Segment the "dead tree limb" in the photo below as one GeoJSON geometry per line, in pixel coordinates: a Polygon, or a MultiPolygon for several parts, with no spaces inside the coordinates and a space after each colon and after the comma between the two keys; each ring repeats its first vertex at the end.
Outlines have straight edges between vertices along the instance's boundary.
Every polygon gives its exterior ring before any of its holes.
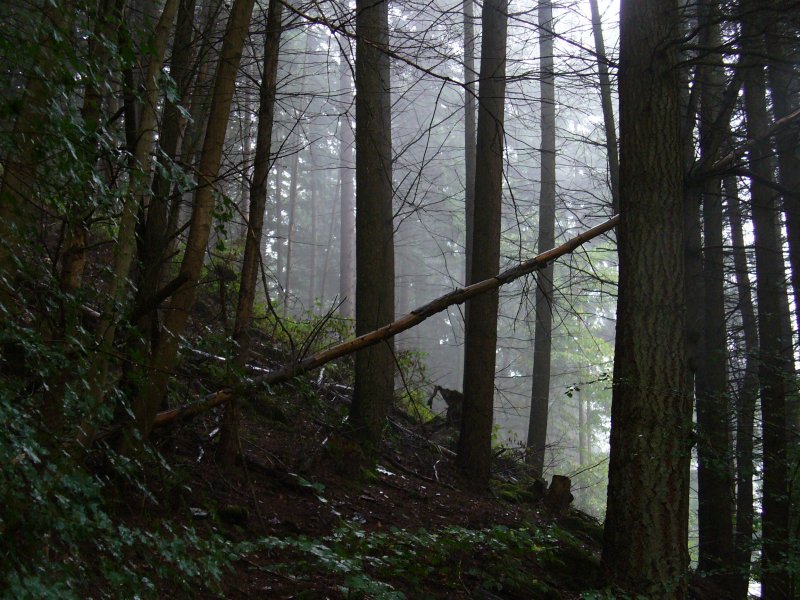
{"type": "Polygon", "coordinates": [[[176,420],[188,418],[225,403],[244,391],[262,386],[284,382],[336,359],[378,343],[419,324],[428,318],[456,304],[460,304],[474,297],[500,287],[525,275],[541,269],[554,260],[573,251],[580,246],[615,227],[619,221],[619,216],[615,216],[607,221],[590,229],[559,246],[506,270],[494,277],[463,288],[456,289],[376,330],[339,344],[279,369],[243,382],[240,386],[218,390],[199,401],[157,413],[154,426],[164,425],[176,420]]]}

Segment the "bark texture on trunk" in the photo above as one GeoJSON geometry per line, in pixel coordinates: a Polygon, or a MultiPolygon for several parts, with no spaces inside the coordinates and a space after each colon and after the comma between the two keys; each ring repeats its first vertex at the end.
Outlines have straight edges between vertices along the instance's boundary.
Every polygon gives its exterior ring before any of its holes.
{"type": "Polygon", "coordinates": [[[602,28],[602,23],[597,0],[590,0],[590,6],[592,18],[592,26],[597,56],[600,87],[601,103],[603,113],[607,155],[609,170],[609,185],[612,196],[612,209],[614,214],[619,214],[619,158],[617,136],[612,97],[612,86],[609,74],[608,65],[602,28]]]}
{"type": "MultiPolygon", "coordinates": [[[[388,48],[388,0],[357,0],[356,95],[356,308],[356,334],[360,335],[392,322],[394,318],[394,297],[393,194],[392,171],[390,72],[389,57],[381,50],[388,48]]],[[[395,365],[392,340],[356,353],[354,395],[350,413],[352,427],[357,437],[368,445],[378,443],[393,401],[395,365]]]]}
{"type": "Polygon", "coordinates": [[[171,373],[175,366],[179,341],[185,329],[190,310],[194,304],[196,289],[202,269],[211,227],[215,192],[214,183],[218,174],[233,95],[235,82],[252,11],[254,0],[235,0],[227,26],[217,70],[208,122],[199,165],[199,186],[195,194],[194,203],[186,246],[179,275],[186,281],[173,295],[166,312],[163,334],[159,338],[151,359],[152,374],[143,385],[134,401],[133,409],[140,435],[144,440],[148,436],[171,373]]]}
{"type": "Polygon", "coordinates": [[[677,42],[680,37],[677,2],[658,0],[623,0],[621,6],[620,53],[620,183],[621,223],[618,231],[620,270],[607,509],[602,560],[610,581],[624,589],[654,599],[672,600],[685,598],[689,558],[687,545],[690,439],[692,420],[684,326],[684,178],[677,42]]]}
{"type": "Polygon", "coordinates": [[[476,95],[475,81],[477,77],[475,70],[475,44],[473,0],[464,0],[463,29],[464,59],[465,107],[464,127],[465,169],[465,270],[464,281],[466,286],[472,283],[470,279],[472,255],[474,221],[475,215],[475,183],[476,161],[476,95]]]}
{"type": "Polygon", "coordinates": [[[790,597],[790,579],[785,558],[788,550],[789,522],[789,494],[787,460],[786,375],[788,366],[785,361],[785,333],[782,323],[782,306],[785,302],[786,285],[781,243],[778,231],[779,202],[769,183],[773,181],[770,140],[764,137],[770,125],[767,107],[763,57],[765,53],[764,39],[765,21],[762,5],[754,0],[748,0],[742,4],[747,14],[742,23],[741,49],[743,53],[745,114],[748,138],[755,140],[748,153],[750,170],[753,174],[750,185],[756,265],[756,287],[759,340],[759,368],[763,445],[762,556],[762,599],[774,600],[790,597]]]}
{"type": "MultiPolygon", "coordinates": [[[[259,95],[258,121],[252,179],[249,192],[250,202],[237,308],[233,330],[233,339],[235,346],[235,366],[237,370],[244,370],[250,347],[250,328],[252,321],[253,306],[262,257],[261,244],[267,196],[267,185],[271,155],[271,144],[274,119],[279,48],[282,24],[282,4],[277,0],[270,0],[267,15],[267,32],[265,38],[262,77],[259,95]]],[[[221,430],[220,453],[223,464],[232,465],[238,452],[238,437],[239,421],[238,410],[235,400],[227,405],[221,430]]]]}
{"type": "MultiPolygon", "coordinates": [[[[354,135],[348,106],[339,119],[340,157],[339,173],[340,181],[340,257],[339,298],[342,303],[340,311],[343,316],[352,319],[355,315],[355,272],[354,268],[355,252],[355,195],[353,182],[355,161],[354,153],[355,147],[354,135]]],[[[349,56],[343,54],[340,69],[340,93],[347,102],[352,98],[352,80],[350,68],[349,56]]]]}
{"type": "MultiPolygon", "coordinates": [[[[503,168],[504,109],[508,5],[507,0],[485,0],[482,11],[483,36],[482,40],[478,105],[477,158],[475,181],[475,214],[470,281],[479,281],[495,276],[499,270],[501,205],[503,168]]],[[[489,481],[491,452],[491,432],[493,423],[494,383],[496,355],[498,292],[492,291],[470,302],[467,314],[463,392],[465,397],[458,451],[458,463],[463,472],[475,487],[485,487],[489,481]]]]}
{"type": "Polygon", "coordinates": [[[156,171],[140,249],[141,272],[136,294],[135,311],[144,313],[138,325],[141,332],[154,341],[158,328],[156,306],[152,306],[152,301],[162,284],[167,250],[169,246],[169,218],[172,203],[180,200],[172,197],[173,181],[168,175],[180,153],[186,121],[182,116],[178,101],[187,105],[192,76],[191,64],[193,57],[193,31],[196,0],[181,0],[178,10],[176,30],[174,38],[170,73],[176,83],[178,100],[166,100],[159,141],[160,150],[159,161],[162,168],[156,171]]]}
{"type": "MultiPolygon", "coordinates": [[[[727,341],[724,288],[723,225],[721,180],[718,176],[706,179],[702,190],[703,230],[702,271],[703,301],[701,340],[695,389],[698,432],[698,503],[699,549],[698,570],[707,574],[721,589],[730,590],[733,570],[733,534],[734,520],[728,395],[727,358],[727,341]]],[[[696,85],[700,85],[700,107],[699,118],[700,148],[703,160],[712,165],[719,157],[717,138],[727,133],[727,126],[722,132],[717,130],[725,86],[725,81],[721,53],[713,51],[721,46],[718,9],[715,2],[705,0],[699,5],[700,45],[710,49],[708,55],[698,68],[696,85]]]]}
{"type": "MultiPolygon", "coordinates": [[[[541,0],[538,5],[540,31],[541,97],[541,126],[542,134],[540,154],[541,166],[538,231],[538,249],[539,253],[554,245],[555,233],[556,167],[554,60],[553,55],[553,9],[551,0],[541,0]]],[[[527,444],[529,460],[535,475],[541,479],[543,473],[546,444],[549,402],[552,340],[553,264],[539,273],[537,280],[535,307],[535,331],[531,397],[527,444]]]]}
{"type": "Polygon", "coordinates": [[[754,421],[759,390],[758,371],[758,331],[752,297],[748,263],[745,249],[742,219],[736,177],[732,175],[725,177],[724,185],[731,236],[739,311],[741,316],[745,356],[745,365],[741,383],[738,388],[736,408],[736,511],[734,580],[731,585],[733,600],[747,600],[748,596],[753,539],[754,495],[753,489],[754,461],[754,421]]]}

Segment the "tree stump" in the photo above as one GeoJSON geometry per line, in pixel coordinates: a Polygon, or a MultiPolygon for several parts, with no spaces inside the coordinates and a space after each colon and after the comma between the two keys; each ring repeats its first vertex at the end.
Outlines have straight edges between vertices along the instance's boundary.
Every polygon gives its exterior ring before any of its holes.
{"type": "Polygon", "coordinates": [[[548,508],[556,513],[561,513],[567,509],[574,498],[570,491],[571,487],[571,481],[569,477],[560,475],[554,475],[545,497],[545,503],[548,508]]]}

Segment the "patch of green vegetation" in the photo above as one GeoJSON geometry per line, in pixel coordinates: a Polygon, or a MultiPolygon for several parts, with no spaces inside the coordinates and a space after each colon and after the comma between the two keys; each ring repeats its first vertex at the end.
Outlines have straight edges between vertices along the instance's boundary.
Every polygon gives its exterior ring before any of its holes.
{"type": "Polygon", "coordinates": [[[461,527],[448,527],[436,532],[421,530],[415,532],[393,528],[386,532],[366,532],[349,523],[320,541],[303,537],[287,539],[265,538],[257,544],[262,548],[272,550],[290,550],[298,553],[289,564],[274,564],[269,568],[278,572],[311,577],[320,567],[343,578],[341,589],[357,598],[366,597],[391,599],[428,597],[435,591],[439,596],[447,590],[480,589],[490,592],[503,592],[535,600],[561,598],[554,588],[548,570],[558,563],[566,568],[579,562],[572,554],[572,549],[562,558],[562,543],[549,528],[539,529],[524,526],[515,528],[499,525],[484,529],[474,530],[461,527]]]}
{"type": "Polygon", "coordinates": [[[647,600],[646,596],[638,595],[631,595],[613,588],[608,588],[602,590],[585,592],[581,596],[581,600],[647,600]]]}
{"type": "Polygon", "coordinates": [[[531,482],[522,482],[496,482],[494,485],[495,492],[498,498],[512,504],[521,504],[525,503],[532,504],[537,502],[543,498],[543,488],[534,486],[531,482]]]}
{"type": "Polygon", "coordinates": [[[549,527],[550,533],[557,542],[558,548],[544,558],[543,566],[546,568],[548,581],[560,588],[578,591],[595,588],[601,584],[602,578],[602,571],[599,559],[592,550],[597,546],[586,545],[560,522],[549,527]]]}
{"type": "Polygon", "coordinates": [[[141,478],[142,463],[107,452],[111,462],[103,472],[88,472],[64,452],[39,443],[36,433],[36,414],[0,395],[0,418],[6,425],[0,433],[0,464],[9,466],[0,470],[0,556],[3,566],[0,576],[0,597],[23,599],[62,599],[135,597],[156,598],[161,597],[160,586],[167,584],[177,597],[192,597],[199,585],[214,591],[230,564],[241,554],[238,546],[216,535],[202,535],[192,527],[165,521],[139,528],[119,518],[119,497],[126,489],[145,499],[150,494],[141,478]]]}
{"type": "Polygon", "coordinates": [[[601,545],[603,538],[603,528],[601,523],[589,515],[579,511],[570,511],[559,520],[559,526],[571,533],[576,537],[586,542],[601,545]]]}

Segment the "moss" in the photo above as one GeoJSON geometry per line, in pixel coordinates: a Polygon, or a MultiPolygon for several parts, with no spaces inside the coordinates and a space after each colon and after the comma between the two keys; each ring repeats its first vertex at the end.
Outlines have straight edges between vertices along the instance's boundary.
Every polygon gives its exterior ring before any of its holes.
{"type": "Polygon", "coordinates": [[[550,582],[559,588],[571,590],[582,590],[593,589],[602,584],[602,570],[599,558],[592,552],[591,547],[586,547],[568,533],[559,536],[560,540],[559,546],[551,553],[542,558],[542,565],[546,570],[550,582]]]}
{"type": "Polygon", "coordinates": [[[571,510],[559,520],[559,525],[577,538],[587,543],[592,544],[602,545],[603,537],[603,527],[596,519],[587,514],[577,510],[571,510]]]}
{"type": "Polygon", "coordinates": [[[511,504],[534,503],[538,499],[532,491],[524,486],[519,484],[504,482],[496,483],[495,492],[498,498],[511,504]]]}

